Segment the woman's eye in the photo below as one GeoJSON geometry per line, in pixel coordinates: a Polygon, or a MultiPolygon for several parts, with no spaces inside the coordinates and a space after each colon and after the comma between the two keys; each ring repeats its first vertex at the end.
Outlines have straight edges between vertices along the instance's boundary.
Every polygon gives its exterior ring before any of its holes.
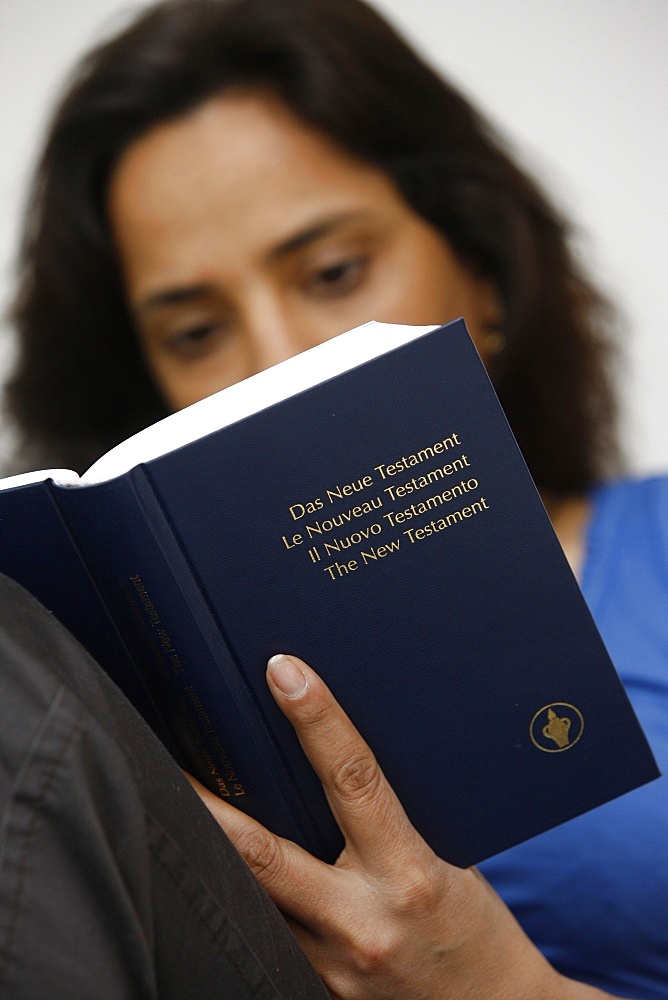
{"type": "Polygon", "coordinates": [[[362,279],[368,262],[366,258],[357,257],[335,263],[326,267],[320,268],[312,274],[307,281],[307,286],[313,293],[326,297],[335,297],[339,295],[344,295],[356,288],[362,279]]]}
{"type": "Polygon", "coordinates": [[[211,322],[193,325],[175,332],[166,338],[164,346],[169,353],[186,358],[198,358],[216,347],[226,337],[228,332],[225,324],[221,322],[211,322]]]}

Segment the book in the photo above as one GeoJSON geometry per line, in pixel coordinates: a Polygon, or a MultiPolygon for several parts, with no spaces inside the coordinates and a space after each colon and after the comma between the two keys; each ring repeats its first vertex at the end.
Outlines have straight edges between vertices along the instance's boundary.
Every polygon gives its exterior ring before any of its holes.
{"type": "Polygon", "coordinates": [[[275,652],[295,653],[318,671],[373,749],[416,828],[442,857],[465,868],[658,776],[654,759],[567,562],[465,324],[458,320],[441,328],[366,324],[170,416],[109,451],[81,478],[65,470],[48,470],[0,482],[0,570],[24,585],[64,623],[126,692],[181,764],[227,800],[325,860],[334,860],[343,844],[318,780],[265,684],[265,663],[275,652]]]}

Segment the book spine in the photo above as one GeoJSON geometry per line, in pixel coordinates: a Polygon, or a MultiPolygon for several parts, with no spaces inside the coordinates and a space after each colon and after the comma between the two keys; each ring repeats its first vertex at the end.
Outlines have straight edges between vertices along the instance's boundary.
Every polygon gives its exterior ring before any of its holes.
{"type": "Polygon", "coordinates": [[[320,799],[309,794],[307,804],[299,789],[299,777],[289,770],[254,695],[245,682],[175,532],[165,516],[142,466],[120,479],[81,489],[59,491],[59,503],[74,531],[95,582],[170,731],[170,741],[178,747],[177,761],[225,800],[247,812],[280,835],[295,841],[319,856],[331,861],[340,851],[341,838],[320,788],[320,799]]]}
{"type": "Polygon", "coordinates": [[[80,552],[76,541],[63,517],[56,498],[61,491],[50,479],[0,492],[0,570],[27,590],[68,629],[98,662],[104,657],[107,662],[107,673],[133,703],[173,754],[175,748],[170,740],[169,733],[137,670],[133,660],[107,608],[80,552]]]}

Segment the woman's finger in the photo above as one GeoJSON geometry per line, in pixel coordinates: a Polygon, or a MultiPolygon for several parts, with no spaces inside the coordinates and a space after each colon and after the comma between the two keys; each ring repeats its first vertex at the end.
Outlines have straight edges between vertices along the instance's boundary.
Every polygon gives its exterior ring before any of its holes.
{"type": "Polygon", "coordinates": [[[297,845],[274,835],[255,820],[237,808],[225,802],[190,775],[186,775],[200,798],[227,835],[256,877],[283,913],[302,928],[297,934],[304,945],[304,937],[323,926],[323,915],[335,909],[341,890],[335,880],[333,868],[315,858],[297,845]]]}
{"type": "Polygon", "coordinates": [[[423,843],[409,822],[403,809],[384,776],[372,752],[319,676],[297,657],[279,654],[269,661],[267,672],[268,683],[279,706],[294,727],[304,750],[321,780],[333,813],[345,838],[347,851],[354,852],[367,872],[379,875],[405,862],[406,852],[414,853],[417,842],[423,843]]]}

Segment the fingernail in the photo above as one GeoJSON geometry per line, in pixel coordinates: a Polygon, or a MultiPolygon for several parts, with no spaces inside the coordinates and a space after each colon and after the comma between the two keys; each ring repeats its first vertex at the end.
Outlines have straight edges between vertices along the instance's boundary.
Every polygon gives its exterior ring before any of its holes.
{"type": "Polygon", "coordinates": [[[267,666],[267,671],[272,681],[285,697],[292,699],[297,699],[305,693],[308,687],[308,683],[303,673],[291,658],[283,654],[277,654],[270,659],[267,666]]]}

